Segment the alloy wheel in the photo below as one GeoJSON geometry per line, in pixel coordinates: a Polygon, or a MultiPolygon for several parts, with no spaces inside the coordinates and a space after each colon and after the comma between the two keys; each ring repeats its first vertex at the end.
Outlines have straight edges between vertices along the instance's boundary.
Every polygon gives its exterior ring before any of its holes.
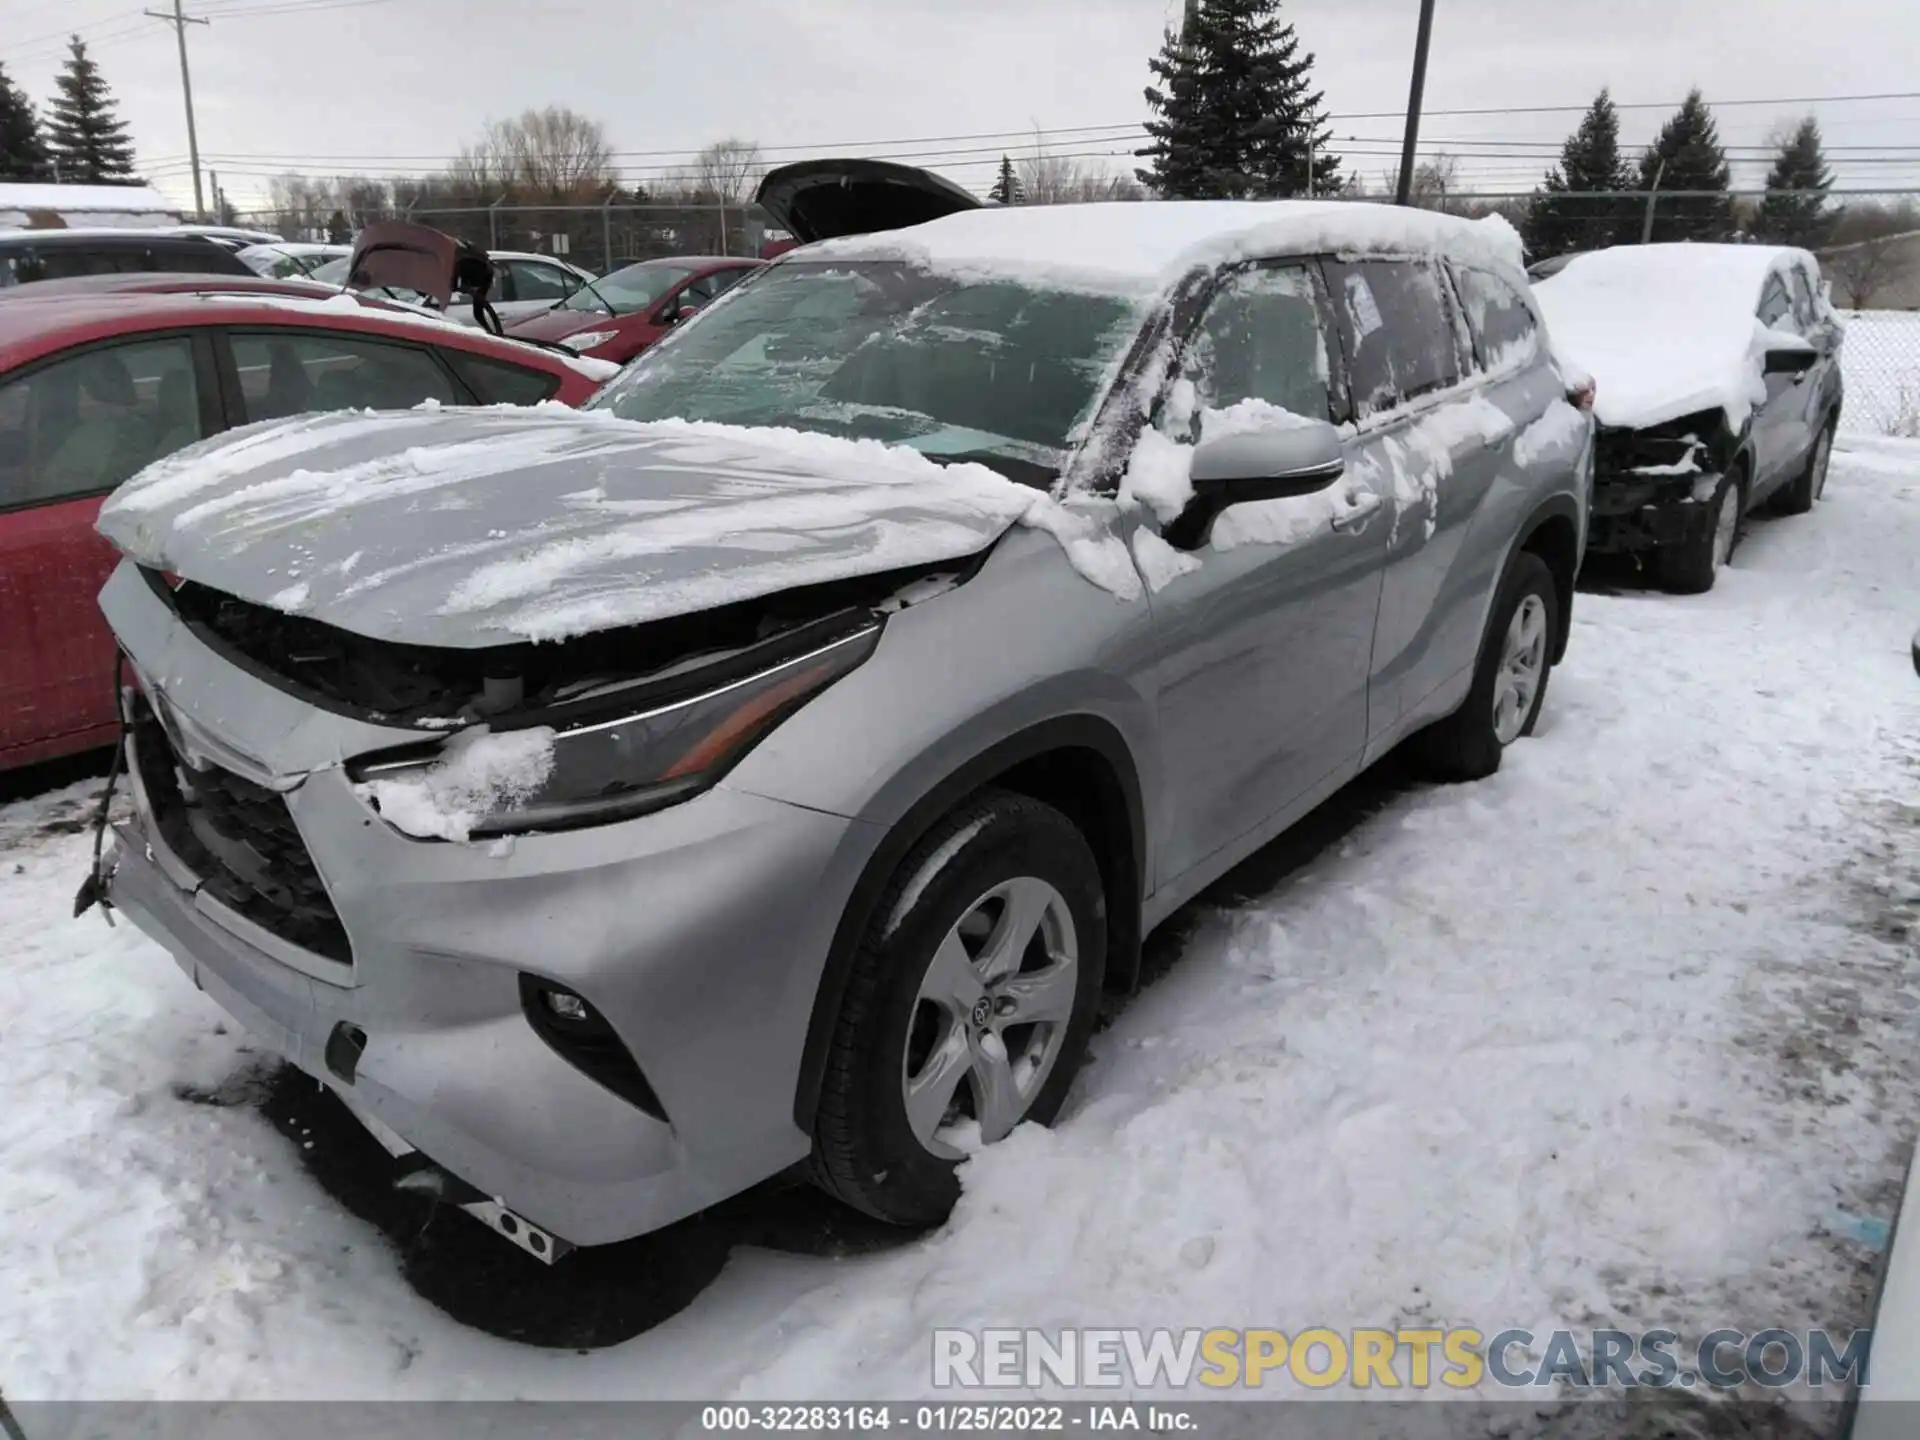
{"type": "Polygon", "coordinates": [[[1065,1043],[1078,983],[1078,939],[1067,902],[1053,884],[1025,875],[999,883],[968,906],[937,947],[919,987],[902,1062],[902,1086],[907,1118],[914,1135],[929,1152],[944,1159],[959,1158],[970,1134],[987,1144],[1004,1138],[1025,1115],[1045,1083],[1065,1043]]]}
{"type": "Polygon", "coordinates": [[[1493,730],[1502,748],[1519,739],[1533,710],[1545,672],[1547,644],[1547,606],[1539,594],[1528,593],[1515,610],[1504,640],[1493,694],[1493,730]]]}

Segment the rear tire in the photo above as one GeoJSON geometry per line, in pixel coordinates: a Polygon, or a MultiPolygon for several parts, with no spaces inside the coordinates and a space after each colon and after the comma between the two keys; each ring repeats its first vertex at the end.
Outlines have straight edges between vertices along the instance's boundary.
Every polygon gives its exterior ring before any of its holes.
{"type": "Polygon", "coordinates": [[[1719,570],[1728,563],[1738,542],[1743,506],[1742,476],[1736,471],[1724,476],[1709,502],[1710,523],[1701,527],[1699,533],[1681,544],[1663,547],[1655,553],[1659,579],[1664,589],[1676,594],[1702,594],[1713,590],[1719,570]]]}
{"type": "Polygon", "coordinates": [[[1455,713],[1420,733],[1415,742],[1416,755],[1436,778],[1458,781],[1481,779],[1496,773],[1507,746],[1532,733],[1545,698],[1560,621],[1560,595],[1550,568],[1538,555],[1523,551],[1514,557],[1495,597],[1467,699],[1455,713]]]}
{"type": "Polygon", "coordinates": [[[830,1050],[815,1127],[814,1178],[828,1192],[882,1221],[919,1228],[943,1222],[960,1193],[956,1167],[972,1144],[997,1140],[1017,1122],[1048,1123],[1058,1113],[1084,1056],[1102,989],[1106,951],[1105,899],[1098,864],[1084,837],[1063,814],[1038,800],[989,790],[938,822],[910,853],[883,894],[857,953],[830,1050]]]}
{"type": "Polygon", "coordinates": [[[1798,515],[1810,512],[1823,496],[1829,468],[1836,423],[1829,420],[1819,432],[1804,469],[1782,493],[1776,507],[1782,515],[1798,515]]]}

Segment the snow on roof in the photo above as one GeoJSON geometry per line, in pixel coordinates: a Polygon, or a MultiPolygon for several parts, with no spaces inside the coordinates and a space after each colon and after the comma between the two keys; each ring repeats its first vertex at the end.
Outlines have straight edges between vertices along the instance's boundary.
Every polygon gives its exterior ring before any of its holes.
{"type": "Polygon", "coordinates": [[[63,213],[102,211],[118,213],[153,213],[178,218],[180,211],[153,187],[142,185],[120,186],[69,184],[20,183],[0,182],[0,212],[19,210],[47,210],[63,213]]]}
{"type": "Polygon", "coordinates": [[[1769,333],[1755,316],[1765,278],[1786,262],[1812,259],[1803,251],[1771,246],[1682,243],[1615,247],[1577,256],[1559,273],[1533,286],[1557,350],[1591,373],[1598,383],[1596,414],[1603,425],[1641,429],[1713,408],[1723,409],[1736,430],[1766,393],[1759,363],[1769,333]]]}
{"type": "Polygon", "coordinates": [[[1524,261],[1520,237],[1503,218],[1473,221],[1437,212],[1355,201],[1161,201],[996,207],[965,211],[904,230],[823,242],[794,253],[795,258],[901,258],[939,269],[1028,274],[1062,286],[1094,284],[1103,289],[1135,291],[1157,288],[1198,266],[1244,258],[1295,253],[1446,253],[1460,258],[1518,270],[1524,261]]]}

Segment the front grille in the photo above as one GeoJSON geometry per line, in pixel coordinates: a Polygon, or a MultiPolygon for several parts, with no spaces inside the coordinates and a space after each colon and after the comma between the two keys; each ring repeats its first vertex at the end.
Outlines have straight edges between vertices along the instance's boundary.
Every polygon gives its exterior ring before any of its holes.
{"type": "Polygon", "coordinates": [[[201,770],[184,766],[147,701],[136,702],[133,729],[134,758],[161,838],[200,879],[204,890],[239,914],[291,944],[343,964],[351,964],[351,950],[345,930],[282,796],[217,765],[201,770]]]}
{"type": "Polygon", "coordinates": [[[476,652],[447,651],[375,640],[305,617],[285,613],[189,582],[164,597],[202,637],[217,642],[232,658],[320,705],[377,721],[406,722],[424,716],[445,717],[457,714],[484,685],[484,663],[476,652]]]}

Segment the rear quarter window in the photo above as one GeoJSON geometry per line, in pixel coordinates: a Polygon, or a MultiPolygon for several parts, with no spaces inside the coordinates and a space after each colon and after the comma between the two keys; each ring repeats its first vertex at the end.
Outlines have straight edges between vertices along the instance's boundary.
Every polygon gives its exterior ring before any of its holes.
{"type": "Polygon", "coordinates": [[[1430,262],[1405,260],[1329,261],[1326,273],[1348,363],[1355,417],[1362,420],[1391,410],[1422,395],[1456,384],[1460,377],[1459,343],[1451,303],[1440,271],[1430,262]]]}
{"type": "Polygon", "coordinates": [[[559,389],[560,377],[545,371],[463,351],[450,350],[442,352],[483,404],[533,405],[549,398],[559,389]]]}
{"type": "Polygon", "coordinates": [[[1519,369],[1539,358],[1543,331],[1529,300],[1512,284],[1494,272],[1462,267],[1454,272],[1473,342],[1476,362],[1481,370],[1498,375],[1519,369]]]}

